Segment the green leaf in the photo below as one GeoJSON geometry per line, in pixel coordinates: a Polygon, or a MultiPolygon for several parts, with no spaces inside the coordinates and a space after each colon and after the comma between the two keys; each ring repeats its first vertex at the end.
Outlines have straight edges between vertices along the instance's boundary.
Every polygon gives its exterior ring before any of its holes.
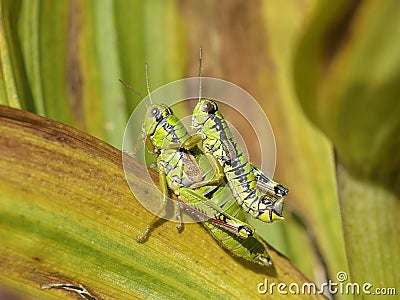
{"type": "MultiPolygon", "coordinates": [[[[56,299],[67,296],[66,291],[58,289],[39,289],[50,284],[70,284],[85,287],[92,295],[101,299],[128,299],[149,297],[168,299],[184,298],[199,299],[265,298],[257,292],[257,286],[267,278],[269,283],[301,284],[307,280],[289,261],[269,247],[269,251],[274,264],[274,268],[263,268],[233,257],[219,246],[199,223],[187,225],[183,233],[177,234],[174,222],[166,222],[154,230],[146,243],[140,244],[133,238],[140,233],[151,216],[132,196],[125,179],[121,164],[121,152],[99,140],[59,123],[25,112],[0,106],[0,191],[0,237],[2,241],[0,248],[0,279],[3,285],[24,295],[42,299],[56,299]]],[[[156,197],[146,187],[139,174],[146,171],[142,165],[132,161],[132,168],[136,168],[137,184],[148,198],[156,197]]],[[[320,295],[298,295],[298,299],[325,299],[320,295]]],[[[281,295],[275,290],[275,299],[287,299],[287,295],[281,295]]]]}
{"type": "Polygon", "coordinates": [[[398,282],[397,270],[393,266],[400,265],[400,259],[397,253],[400,248],[400,228],[397,223],[400,216],[400,162],[399,158],[400,138],[400,92],[398,85],[400,78],[400,42],[392,37],[400,35],[400,22],[398,15],[400,5],[399,1],[331,1],[317,6],[315,13],[309,23],[301,40],[295,62],[295,79],[300,102],[307,115],[331,140],[337,153],[337,174],[347,253],[352,281],[360,283],[369,282],[376,287],[395,287],[398,282]]]}
{"type": "MultiPolygon", "coordinates": [[[[335,281],[337,272],[348,271],[345,250],[340,212],[336,187],[335,168],[332,148],[330,143],[306,118],[298,103],[294,88],[295,83],[292,76],[293,60],[297,40],[313,6],[313,1],[307,1],[302,10],[291,2],[279,1],[264,2],[263,11],[263,16],[266,39],[265,43],[269,60],[267,64],[258,70],[258,81],[263,83],[259,98],[264,109],[271,122],[277,145],[277,180],[287,185],[290,191],[286,201],[286,221],[281,225],[288,255],[300,269],[310,276],[315,276],[322,281],[330,279],[335,281]],[[305,251],[299,251],[299,245],[304,246],[305,251]],[[321,279],[324,275],[329,278],[321,279]]],[[[339,299],[351,298],[347,295],[336,295],[339,299]]]]}

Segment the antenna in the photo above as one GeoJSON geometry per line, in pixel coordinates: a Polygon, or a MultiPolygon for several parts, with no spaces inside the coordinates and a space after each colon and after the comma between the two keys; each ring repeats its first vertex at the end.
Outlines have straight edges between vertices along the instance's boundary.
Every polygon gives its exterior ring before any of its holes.
{"type": "Polygon", "coordinates": [[[151,104],[153,104],[152,97],[151,99],[150,92],[149,80],[148,71],[148,65],[146,62],[145,66],[146,74],[146,85],[149,98],[151,104]]]}
{"type": "Polygon", "coordinates": [[[121,79],[119,79],[119,82],[125,86],[127,88],[134,92],[142,99],[144,98],[142,94],[137,90],[131,86],[121,79]]]}
{"type": "Polygon", "coordinates": [[[202,69],[202,46],[200,46],[199,53],[199,68],[198,72],[199,82],[199,96],[198,100],[200,101],[202,93],[201,77],[202,69]]]}

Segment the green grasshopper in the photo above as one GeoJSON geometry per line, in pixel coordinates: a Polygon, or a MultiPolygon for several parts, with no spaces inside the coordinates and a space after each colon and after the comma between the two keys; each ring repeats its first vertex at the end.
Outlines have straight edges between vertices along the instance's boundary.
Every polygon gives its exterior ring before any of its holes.
{"type": "MultiPolygon", "coordinates": [[[[189,134],[179,119],[174,115],[168,106],[151,104],[147,110],[143,126],[146,146],[149,152],[158,154],[157,163],[162,194],[162,199],[158,214],[163,210],[167,202],[169,191],[173,192],[178,197],[178,206],[183,206],[201,218],[203,224],[220,244],[235,255],[264,266],[269,266],[271,262],[267,252],[265,242],[254,232],[254,228],[245,222],[244,213],[238,205],[226,183],[220,164],[213,156],[203,153],[199,144],[200,136],[189,134]]],[[[155,216],[148,224],[142,234],[136,238],[139,243],[144,241],[158,217],[155,216]]]]}
{"type": "Polygon", "coordinates": [[[192,126],[201,137],[204,151],[211,154],[216,157],[224,169],[225,176],[234,196],[242,208],[256,218],[266,222],[282,219],[283,201],[283,197],[287,194],[288,190],[281,185],[271,180],[258,169],[252,165],[240,147],[236,142],[216,103],[209,99],[200,99],[194,109],[192,117],[192,126]]]}
{"type": "MultiPolygon", "coordinates": [[[[231,189],[234,196],[242,208],[253,216],[265,222],[272,222],[275,220],[283,219],[282,215],[283,205],[283,198],[289,191],[282,185],[273,181],[260,170],[251,164],[239,145],[236,142],[227,124],[219,110],[216,102],[209,99],[201,98],[201,82],[200,80],[199,98],[192,115],[192,127],[202,139],[203,151],[212,155],[218,160],[223,167],[228,184],[231,189]]],[[[199,77],[201,81],[201,48],[200,50],[199,77]]]]}
{"type": "MultiPolygon", "coordinates": [[[[253,234],[254,229],[249,225],[223,213],[228,207],[224,207],[221,203],[216,204],[195,191],[213,195],[218,184],[222,181],[223,177],[222,171],[217,161],[212,156],[200,155],[200,150],[196,147],[200,139],[196,136],[191,136],[178,118],[174,115],[169,107],[162,105],[152,105],[148,109],[145,119],[143,129],[145,136],[146,149],[151,153],[158,155],[157,160],[157,165],[162,193],[162,200],[158,215],[165,207],[169,190],[172,190],[179,198],[182,204],[189,203],[193,205],[193,211],[200,211],[202,216],[212,217],[212,220],[223,220],[232,231],[240,236],[247,237],[253,234]]],[[[142,236],[145,237],[147,232],[142,236]]]]}

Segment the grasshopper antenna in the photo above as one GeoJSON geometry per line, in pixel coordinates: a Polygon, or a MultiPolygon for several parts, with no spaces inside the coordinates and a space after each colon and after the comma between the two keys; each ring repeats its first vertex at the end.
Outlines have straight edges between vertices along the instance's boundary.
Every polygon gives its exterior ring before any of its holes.
{"type": "Polygon", "coordinates": [[[199,54],[199,68],[198,72],[199,82],[199,96],[198,100],[200,101],[201,100],[202,92],[201,78],[202,68],[202,48],[200,45],[199,54]]]}
{"type": "Polygon", "coordinates": [[[128,84],[123,80],[121,79],[119,79],[119,82],[122,84],[127,88],[134,92],[142,99],[144,98],[142,94],[139,91],[128,84]]]}
{"type": "Polygon", "coordinates": [[[146,85],[149,98],[151,104],[153,104],[153,102],[150,93],[151,95],[150,90],[149,82],[148,69],[148,65],[146,62],[145,66],[146,74],[146,85]]]}
{"type": "MultiPolygon", "coordinates": [[[[140,136],[139,137],[136,141],[134,146],[132,152],[125,150],[123,150],[123,153],[133,158],[136,158],[136,154],[139,149],[140,145],[144,142],[144,135],[140,136]]],[[[142,99],[144,99],[143,95],[137,90],[125,82],[124,80],[120,79],[119,78],[119,82],[125,86],[125,87],[134,92],[142,99]]]]}

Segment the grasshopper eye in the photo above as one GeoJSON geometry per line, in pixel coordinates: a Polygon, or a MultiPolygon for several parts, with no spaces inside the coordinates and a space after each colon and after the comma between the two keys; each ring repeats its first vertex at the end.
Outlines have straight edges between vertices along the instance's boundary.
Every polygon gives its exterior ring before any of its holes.
{"type": "Polygon", "coordinates": [[[155,121],[160,121],[162,118],[162,114],[159,108],[158,107],[154,107],[150,110],[149,110],[148,114],[149,118],[154,118],[157,120],[155,121]]]}
{"type": "Polygon", "coordinates": [[[157,107],[153,107],[149,112],[149,114],[148,112],[149,117],[153,118],[154,117],[158,114],[159,114],[160,111],[159,110],[157,107]]]}
{"type": "Polygon", "coordinates": [[[214,114],[218,109],[216,103],[209,101],[204,101],[201,106],[201,111],[210,114],[214,114]]]}
{"type": "Polygon", "coordinates": [[[148,116],[150,119],[154,119],[158,122],[159,122],[163,119],[169,117],[167,116],[173,115],[173,113],[171,109],[167,107],[161,106],[153,106],[148,112],[148,116]]]}

